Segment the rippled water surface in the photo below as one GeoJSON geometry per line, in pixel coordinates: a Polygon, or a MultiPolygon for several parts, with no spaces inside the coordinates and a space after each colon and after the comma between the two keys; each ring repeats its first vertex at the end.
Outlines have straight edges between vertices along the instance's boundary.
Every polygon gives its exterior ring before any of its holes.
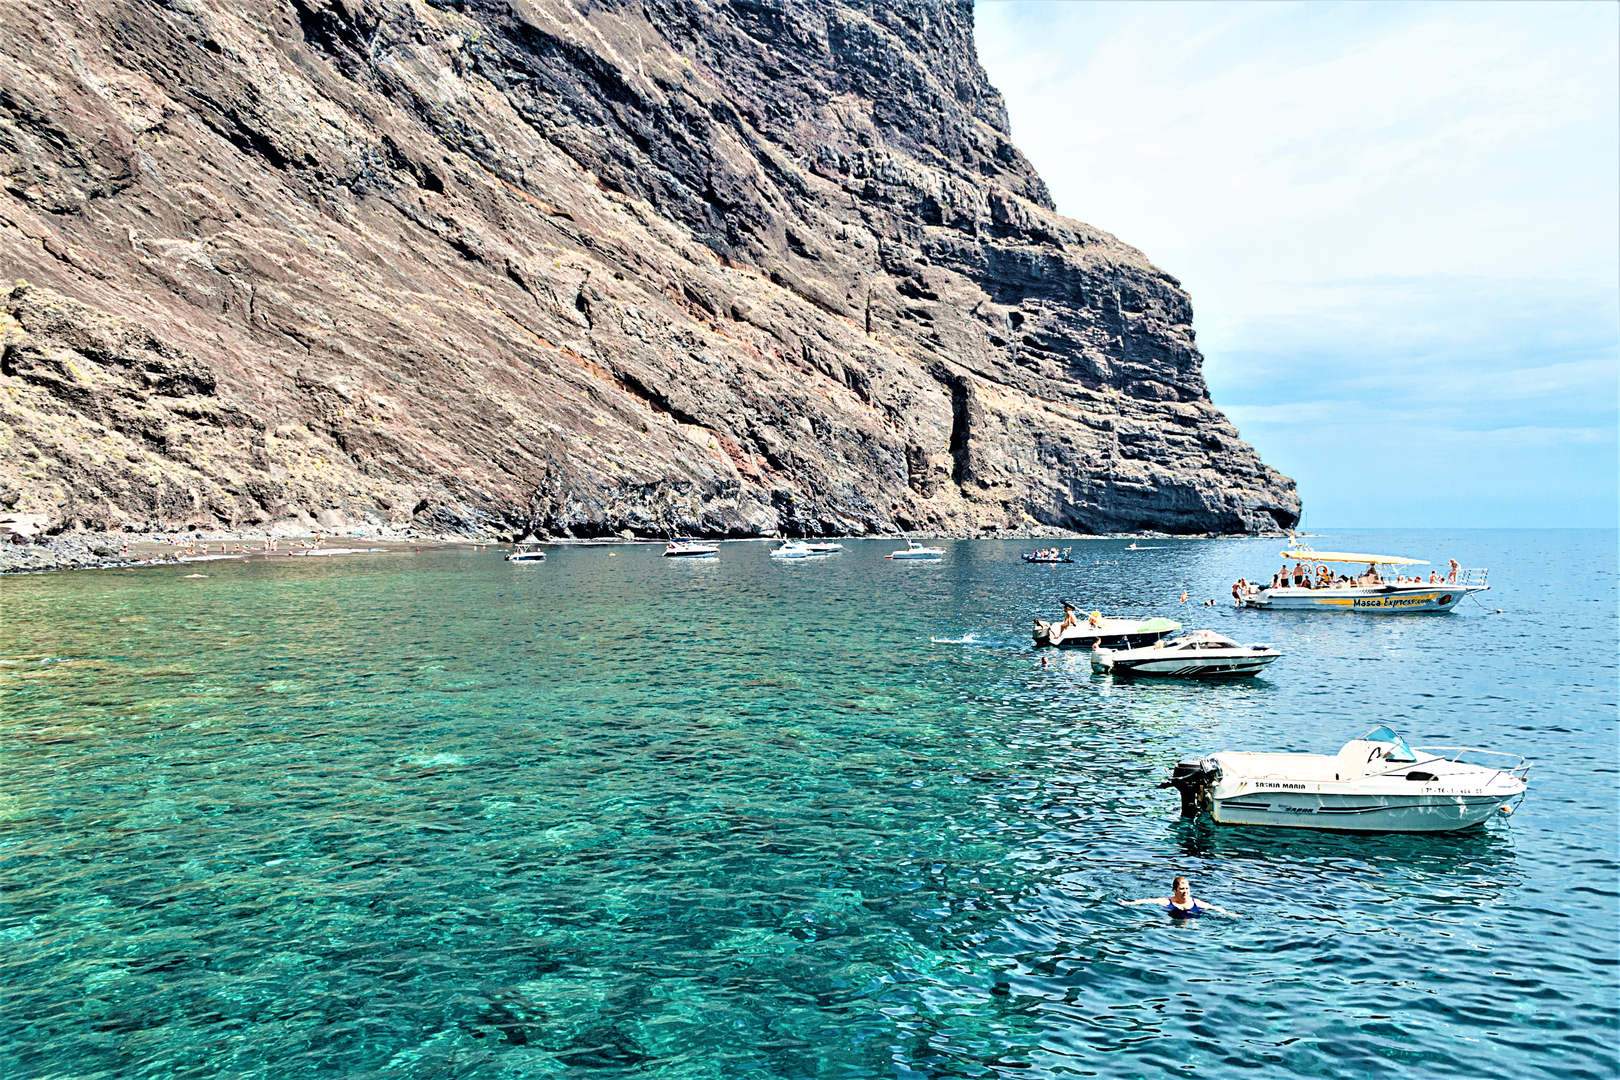
{"type": "Polygon", "coordinates": [[[1013,543],[953,543],[939,566],[884,563],[889,544],[856,543],[832,561],[776,564],[761,544],[726,544],[717,563],[667,562],[651,546],[557,549],[538,567],[473,550],[203,566],[0,580],[0,1076],[911,1077],[1250,1075],[1615,1076],[1617,1008],[1616,535],[1612,532],[1333,533],[1314,542],[1490,565],[1494,590],[1450,616],[1289,615],[1176,605],[1177,593],[1223,598],[1236,575],[1270,576],[1276,541],[1081,542],[1075,566],[1025,567],[1013,543]],[[1420,740],[1527,752],[1537,763],[1520,814],[1473,833],[1415,839],[1223,830],[1180,822],[1174,793],[1155,788],[1178,756],[1223,748],[1325,751],[1383,721],[1420,740]],[[1042,670],[1026,638],[1029,617],[1067,599],[1113,612],[1163,613],[1286,650],[1266,678],[1243,685],[1115,684],[1072,653],[1042,670]],[[1241,917],[1179,925],[1120,899],[1164,894],[1174,873],[1241,917]]]}

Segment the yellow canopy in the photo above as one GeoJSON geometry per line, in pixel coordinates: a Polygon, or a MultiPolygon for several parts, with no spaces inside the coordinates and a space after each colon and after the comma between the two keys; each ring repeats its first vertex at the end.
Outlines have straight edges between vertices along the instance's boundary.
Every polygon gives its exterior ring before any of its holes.
{"type": "Polygon", "coordinates": [[[1331,552],[1318,552],[1307,548],[1282,550],[1281,557],[1311,562],[1391,565],[1395,566],[1428,565],[1428,561],[1397,556],[1361,553],[1331,552]]]}

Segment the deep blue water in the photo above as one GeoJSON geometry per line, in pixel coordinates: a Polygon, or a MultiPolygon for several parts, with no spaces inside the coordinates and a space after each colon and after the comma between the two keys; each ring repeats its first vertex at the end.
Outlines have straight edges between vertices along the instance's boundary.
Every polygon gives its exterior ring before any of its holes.
{"type": "Polygon", "coordinates": [[[1324,533],[1315,546],[1381,550],[1491,567],[1492,592],[1446,617],[1238,612],[1224,599],[1235,576],[1270,577],[1277,541],[1078,542],[1076,566],[1025,567],[1013,542],[954,543],[939,566],[884,563],[890,544],[861,542],[829,562],[776,563],[761,544],[726,545],[718,563],[670,563],[647,546],[557,549],[545,565],[514,568],[487,550],[6,578],[0,597],[0,1076],[740,1077],[1331,1076],[1616,1076],[1620,1017],[1620,797],[1617,793],[1617,585],[1615,532],[1324,533]],[[1523,751],[1537,762],[1521,812],[1471,834],[1419,838],[1221,830],[1178,820],[1175,794],[1155,787],[1179,756],[1224,748],[1331,751],[1378,722],[1426,742],[1523,751]],[[1114,684],[1072,653],[1041,669],[1026,628],[1064,599],[1111,612],[1169,615],[1286,650],[1264,679],[1233,685],[1114,684]],[[1120,899],[1164,894],[1174,873],[1241,917],[1178,925],[1120,899]],[[1181,589],[1219,605],[1179,607],[1181,589]]]}

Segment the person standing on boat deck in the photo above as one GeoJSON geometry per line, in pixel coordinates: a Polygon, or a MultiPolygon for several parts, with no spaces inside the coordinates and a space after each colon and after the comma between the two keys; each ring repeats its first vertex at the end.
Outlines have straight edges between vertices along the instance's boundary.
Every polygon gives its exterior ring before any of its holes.
{"type": "Polygon", "coordinates": [[[1173,879],[1171,896],[1147,898],[1123,902],[1129,906],[1161,906],[1172,919],[1196,918],[1208,913],[1232,916],[1236,913],[1194,898],[1191,893],[1188,878],[1178,875],[1173,879]]]}
{"type": "Polygon", "coordinates": [[[1460,571],[1460,563],[1454,558],[1448,559],[1449,571],[1446,581],[1453,584],[1457,582],[1460,571]]]}

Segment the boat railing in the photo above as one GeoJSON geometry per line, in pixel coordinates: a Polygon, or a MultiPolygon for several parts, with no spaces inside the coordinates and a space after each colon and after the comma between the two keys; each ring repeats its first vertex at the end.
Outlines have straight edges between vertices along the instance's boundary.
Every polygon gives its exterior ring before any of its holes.
{"type": "Polygon", "coordinates": [[[1488,587],[1488,568],[1478,568],[1464,568],[1459,570],[1455,581],[1448,581],[1449,584],[1488,587]]]}
{"type": "Polygon", "coordinates": [[[1526,779],[1532,764],[1523,755],[1510,752],[1463,746],[1426,746],[1412,748],[1417,752],[1453,763],[1478,764],[1497,769],[1503,773],[1526,779]],[[1511,762],[1505,765],[1483,762],[1471,762],[1463,760],[1465,755],[1511,762]]]}

